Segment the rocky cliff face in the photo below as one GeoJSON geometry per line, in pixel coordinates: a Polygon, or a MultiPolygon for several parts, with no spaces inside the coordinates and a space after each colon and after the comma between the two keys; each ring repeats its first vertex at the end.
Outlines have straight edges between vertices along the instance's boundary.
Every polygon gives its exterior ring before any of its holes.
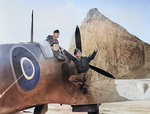
{"type": "MultiPolygon", "coordinates": [[[[82,42],[82,47],[83,53],[84,55],[88,55],[93,52],[95,45],[98,45],[99,49],[99,50],[95,58],[91,63],[91,64],[104,70],[107,71],[112,74],[118,79],[130,79],[135,78],[133,79],[140,78],[150,78],[150,45],[142,41],[135,36],[131,34],[125,29],[119,25],[113,22],[100,13],[96,8],[94,8],[89,11],[86,16],[80,27],[81,36],[82,42]]],[[[102,76],[94,71],[92,71],[93,77],[92,75],[92,80],[100,80],[109,79],[103,76],[102,76]]],[[[71,40],[69,51],[72,52],[75,48],[75,38],[74,34],[71,40]]]]}

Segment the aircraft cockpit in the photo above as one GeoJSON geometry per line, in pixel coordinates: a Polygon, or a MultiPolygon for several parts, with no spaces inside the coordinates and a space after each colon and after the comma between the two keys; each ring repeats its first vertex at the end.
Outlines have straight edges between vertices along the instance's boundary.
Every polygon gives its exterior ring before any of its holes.
{"type": "Polygon", "coordinates": [[[50,45],[49,42],[45,41],[44,41],[40,43],[36,42],[33,43],[35,43],[39,46],[45,58],[45,59],[49,59],[53,57],[54,55],[59,61],[63,61],[61,62],[65,61],[65,58],[61,55],[59,55],[59,53],[53,50],[50,45]]]}
{"type": "Polygon", "coordinates": [[[53,57],[53,52],[51,48],[49,43],[46,41],[44,41],[40,43],[36,42],[33,43],[35,43],[39,46],[45,58],[45,59],[49,59],[53,57]]]}

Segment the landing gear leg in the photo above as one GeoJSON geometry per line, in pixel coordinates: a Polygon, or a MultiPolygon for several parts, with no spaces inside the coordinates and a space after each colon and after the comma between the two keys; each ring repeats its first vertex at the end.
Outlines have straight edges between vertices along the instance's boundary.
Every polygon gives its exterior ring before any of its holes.
{"type": "Polygon", "coordinates": [[[99,108],[94,112],[88,112],[88,114],[99,114],[99,108]]]}
{"type": "Polygon", "coordinates": [[[48,104],[43,104],[45,105],[40,105],[35,107],[34,112],[34,114],[45,114],[47,112],[48,108],[48,104]]]}
{"type": "Polygon", "coordinates": [[[89,114],[99,114],[99,108],[100,104],[91,104],[87,105],[72,105],[72,112],[87,112],[89,114]]]}

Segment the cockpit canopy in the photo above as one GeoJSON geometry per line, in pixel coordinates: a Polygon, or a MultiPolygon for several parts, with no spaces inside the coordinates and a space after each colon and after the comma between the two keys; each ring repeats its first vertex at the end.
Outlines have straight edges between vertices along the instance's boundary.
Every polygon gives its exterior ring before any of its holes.
{"type": "Polygon", "coordinates": [[[49,43],[46,41],[44,41],[40,43],[36,42],[33,42],[37,44],[38,44],[46,60],[47,59],[51,59],[49,58],[53,57],[53,53],[49,43]]]}

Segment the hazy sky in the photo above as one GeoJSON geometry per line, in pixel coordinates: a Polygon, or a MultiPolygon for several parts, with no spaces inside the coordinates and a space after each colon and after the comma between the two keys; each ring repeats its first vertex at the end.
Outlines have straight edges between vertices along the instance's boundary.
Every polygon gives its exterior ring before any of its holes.
{"type": "Polygon", "coordinates": [[[28,42],[30,41],[31,21],[31,13],[34,9],[34,41],[41,42],[46,39],[47,35],[52,34],[54,30],[58,28],[60,31],[60,38],[59,36],[60,45],[65,48],[69,47],[70,40],[75,30],[76,25],[80,26],[86,15],[89,10],[93,8],[97,8],[102,14],[114,22],[115,22],[122,26],[126,29],[132,34],[136,36],[145,42],[150,43],[150,0],[0,0],[0,44],[5,43],[9,43],[28,42]]]}

